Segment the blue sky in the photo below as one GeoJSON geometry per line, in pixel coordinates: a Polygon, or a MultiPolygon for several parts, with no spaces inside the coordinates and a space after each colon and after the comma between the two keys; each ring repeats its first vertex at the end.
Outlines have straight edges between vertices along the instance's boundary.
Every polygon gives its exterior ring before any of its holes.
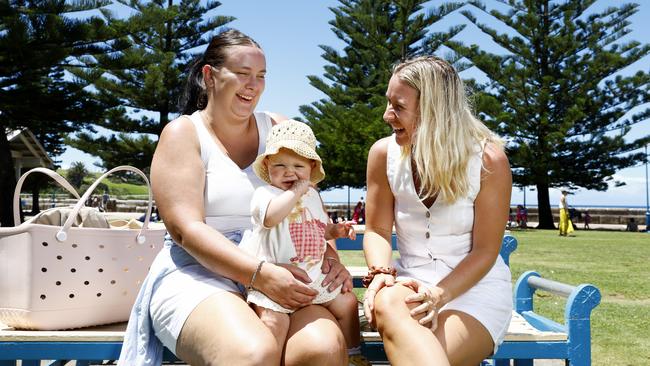
{"type": "MultiPolygon", "coordinates": [[[[217,8],[217,13],[237,17],[228,26],[239,29],[260,43],[266,54],[268,71],[266,90],[258,106],[258,110],[268,110],[294,117],[299,116],[299,106],[311,103],[326,96],[309,84],[306,75],[322,75],[325,62],[321,56],[323,52],[318,46],[325,45],[341,49],[343,43],[335,37],[328,22],[334,17],[329,8],[339,5],[335,0],[251,0],[247,1],[233,0],[222,0],[222,5],[217,8]]],[[[625,187],[611,188],[605,192],[579,190],[569,198],[571,205],[602,205],[645,206],[646,198],[645,166],[640,166],[619,171],[614,179],[626,182],[625,187]]],[[[650,0],[636,0],[641,4],[639,12],[630,19],[632,32],[625,39],[650,43],[650,27],[646,26],[650,18],[650,0]]],[[[499,47],[472,25],[468,25],[457,38],[467,43],[473,42],[492,52],[501,52],[499,47]]],[[[61,157],[63,167],[68,167],[73,161],[83,161],[90,169],[94,161],[92,157],[70,147],[61,157]]],[[[453,13],[434,26],[434,30],[443,30],[453,25],[468,22],[461,14],[453,13]]],[[[347,201],[347,189],[322,192],[324,201],[347,201]]],[[[631,132],[630,136],[635,137],[650,134],[650,121],[644,121],[631,132]]],[[[633,72],[640,69],[650,72],[650,57],[646,57],[624,72],[633,72]]],[[[513,188],[512,204],[523,203],[523,194],[521,188],[513,188]]],[[[623,2],[611,0],[599,0],[592,9],[600,9],[623,2]]],[[[526,203],[536,204],[536,192],[530,188],[526,191],[526,203]]],[[[351,201],[356,202],[365,193],[361,190],[350,190],[351,201]]],[[[557,204],[560,194],[558,190],[550,190],[551,204],[557,204]]],[[[499,26],[491,19],[475,12],[479,19],[493,26],[499,26]]],[[[462,76],[480,78],[480,72],[469,70],[462,76]]],[[[486,5],[500,7],[497,2],[486,0],[486,5]]],[[[439,3],[432,0],[431,5],[439,3]]]]}

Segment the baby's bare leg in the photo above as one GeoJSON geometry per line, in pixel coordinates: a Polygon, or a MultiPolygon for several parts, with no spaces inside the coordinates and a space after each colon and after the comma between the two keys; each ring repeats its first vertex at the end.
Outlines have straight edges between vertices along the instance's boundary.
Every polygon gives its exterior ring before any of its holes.
{"type": "Polygon", "coordinates": [[[263,323],[269,328],[276,340],[281,351],[284,347],[290,323],[289,314],[277,312],[266,308],[252,304],[253,308],[263,323]]]}
{"type": "Polygon", "coordinates": [[[343,334],[345,338],[347,347],[352,348],[360,346],[360,329],[358,313],[358,303],[355,294],[351,292],[341,293],[334,299],[324,304],[323,305],[332,313],[339,323],[343,334]]]}

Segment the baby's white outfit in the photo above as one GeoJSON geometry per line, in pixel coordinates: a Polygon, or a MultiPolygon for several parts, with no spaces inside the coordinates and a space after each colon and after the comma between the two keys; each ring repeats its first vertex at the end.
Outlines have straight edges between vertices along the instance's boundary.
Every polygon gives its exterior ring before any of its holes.
{"type": "MultiPolygon", "coordinates": [[[[395,199],[394,204],[395,227],[400,258],[395,262],[398,278],[414,278],[430,285],[435,285],[449,274],[466,256],[471,251],[472,243],[482,239],[472,237],[474,222],[474,202],[480,190],[483,147],[477,144],[474,155],[470,159],[467,170],[470,181],[470,189],[467,196],[459,199],[451,205],[437,199],[429,209],[423,203],[416,191],[413,179],[410,157],[403,157],[394,135],[389,138],[387,157],[387,175],[390,187],[395,199]]],[[[512,303],[511,272],[499,255],[497,260],[489,272],[475,285],[467,291],[444,306],[441,311],[452,309],[464,312],[475,318],[488,330],[494,341],[494,352],[503,340],[511,319],[512,303]]]]}
{"type": "MultiPolygon", "coordinates": [[[[324,230],[329,218],[324,211],[320,197],[317,191],[310,187],[287,217],[278,224],[272,227],[264,227],[264,220],[269,203],[274,198],[286,191],[270,185],[266,185],[255,189],[251,203],[251,211],[254,228],[251,235],[245,235],[239,247],[260,259],[273,263],[284,263],[296,265],[306,271],[312,281],[309,286],[319,292],[317,296],[311,303],[320,304],[333,300],[341,291],[342,284],[335,290],[331,292],[321,285],[326,275],[322,273],[321,268],[327,243],[324,236],[324,230]],[[306,242],[313,243],[312,247],[303,245],[306,242]]],[[[252,289],[248,294],[247,301],[268,309],[284,313],[292,313],[294,310],[287,309],[274,302],[261,292],[252,289]]]]}

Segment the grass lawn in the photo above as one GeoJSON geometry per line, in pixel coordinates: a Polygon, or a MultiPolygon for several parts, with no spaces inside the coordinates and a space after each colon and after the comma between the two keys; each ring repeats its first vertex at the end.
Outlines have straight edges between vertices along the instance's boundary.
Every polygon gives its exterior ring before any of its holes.
{"type": "MultiPolygon", "coordinates": [[[[518,241],[518,249],[511,255],[511,268],[514,282],[525,271],[534,270],[546,278],[570,284],[591,283],[600,289],[602,296],[601,304],[592,311],[592,365],[650,365],[650,234],[606,231],[577,231],[575,237],[559,237],[556,231],[538,230],[512,231],[518,241]]],[[[565,299],[543,292],[537,292],[534,304],[537,312],[558,321],[563,321],[565,299]]],[[[346,265],[365,265],[362,252],[341,251],[342,258],[346,265]]]]}

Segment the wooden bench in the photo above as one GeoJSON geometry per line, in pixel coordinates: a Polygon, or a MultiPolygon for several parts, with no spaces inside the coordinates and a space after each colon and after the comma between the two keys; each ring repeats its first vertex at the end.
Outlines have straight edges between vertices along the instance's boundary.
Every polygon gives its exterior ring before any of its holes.
{"type": "MultiPolygon", "coordinates": [[[[513,318],[504,342],[489,362],[497,366],[510,365],[510,360],[514,360],[514,364],[519,366],[528,365],[533,366],[533,359],[565,359],[568,364],[576,366],[591,365],[590,315],[592,310],[600,301],[600,292],[595,286],[584,284],[575,287],[542,278],[538,273],[530,271],[521,275],[514,287],[514,305],[513,318]],[[536,290],[542,290],[568,298],[566,303],[564,324],[560,324],[533,312],[533,296],[536,290]]],[[[115,324],[75,330],[59,331],[20,331],[8,329],[0,329],[0,366],[18,365],[18,360],[22,360],[22,366],[39,366],[41,360],[53,360],[48,365],[65,365],[66,360],[77,360],[76,366],[84,366],[101,362],[92,360],[116,360],[119,356],[126,323],[115,324]]],[[[362,331],[362,351],[373,362],[387,361],[380,335],[376,332],[362,331]]],[[[501,254],[508,265],[510,255],[517,247],[517,240],[511,236],[505,236],[502,245],[501,254]]],[[[362,233],[356,241],[340,240],[336,243],[340,250],[360,250],[362,246],[362,233]]],[[[364,267],[349,267],[354,279],[354,287],[361,287],[361,278],[368,270],[364,267]]],[[[166,349],[164,359],[170,363],[180,362],[166,349]]]]}

